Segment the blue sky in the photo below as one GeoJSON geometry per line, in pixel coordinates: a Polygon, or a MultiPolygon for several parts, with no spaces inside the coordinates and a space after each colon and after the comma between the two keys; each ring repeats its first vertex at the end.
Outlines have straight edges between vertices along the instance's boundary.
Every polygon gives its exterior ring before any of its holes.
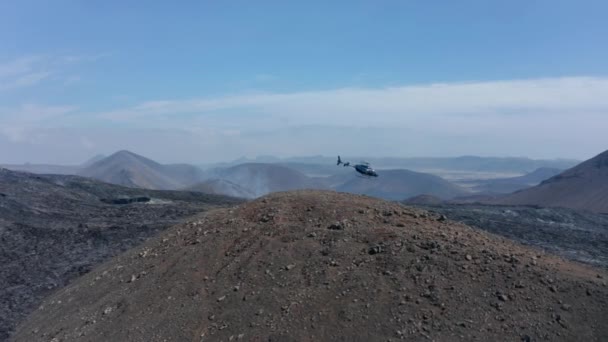
{"type": "Polygon", "coordinates": [[[607,148],[608,106],[608,24],[605,19],[608,1],[265,1],[191,1],[170,2],[116,1],[0,1],[0,163],[39,162],[77,163],[95,154],[126,148],[165,162],[209,162],[256,155],[381,154],[391,156],[431,156],[480,155],[588,158],[607,148]]]}

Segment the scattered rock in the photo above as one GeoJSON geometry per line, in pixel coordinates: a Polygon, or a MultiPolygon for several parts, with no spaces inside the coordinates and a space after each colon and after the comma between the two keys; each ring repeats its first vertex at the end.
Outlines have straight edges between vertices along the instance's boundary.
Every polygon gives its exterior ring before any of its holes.
{"type": "Polygon", "coordinates": [[[332,224],[328,227],[328,229],[333,230],[343,230],[344,228],[343,224],[340,222],[336,222],[332,224]]]}
{"type": "Polygon", "coordinates": [[[368,254],[372,255],[379,254],[384,252],[384,250],[383,246],[381,246],[377,245],[377,246],[370,247],[368,250],[368,254]]]}
{"type": "Polygon", "coordinates": [[[564,328],[568,328],[567,324],[565,320],[561,315],[557,314],[555,316],[555,320],[564,328]]]}

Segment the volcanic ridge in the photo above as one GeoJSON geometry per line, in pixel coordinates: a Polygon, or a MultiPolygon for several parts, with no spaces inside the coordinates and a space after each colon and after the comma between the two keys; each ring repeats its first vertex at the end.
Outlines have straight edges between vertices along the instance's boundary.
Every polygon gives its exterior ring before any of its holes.
{"type": "Polygon", "coordinates": [[[174,226],[157,237],[95,269],[49,297],[18,329],[13,341],[287,341],[454,340],[509,341],[557,340],[604,341],[608,339],[608,291],[605,271],[570,262],[449,220],[440,215],[364,196],[324,191],[305,190],[272,194],[235,207],[209,211],[192,221],[174,226]]]}
{"type": "Polygon", "coordinates": [[[540,184],[488,202],[492,204],[515,205],[536,205],[544,207],[562,207],[604,213],[608,213],[608,150],[578,165],[544,181],[540,184]]]}

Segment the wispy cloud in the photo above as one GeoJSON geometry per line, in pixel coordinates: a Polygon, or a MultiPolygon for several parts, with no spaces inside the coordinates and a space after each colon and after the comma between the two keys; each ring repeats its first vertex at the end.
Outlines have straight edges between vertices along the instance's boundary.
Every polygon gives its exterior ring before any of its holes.
{"type": "Polygon", "coordinates": [[[80,63],[84,62],[88,63],[95,62],[102,59],[109,57],[113,54],[109,53],[100,53],[98,54],[86,54],[74,55],[70,55],[59,57],[60,60],[66,63],[80,63]]]}
{"type": "Polygon", "coordinates": [[[30,86],[34,85],[49,77],[53,73],[40,65],[43,58],[36,56],[29,56],[20,58],[6,62],[0,64],[0,91],[30,86]]]}
{"type": "Polygon", "coordinates": [[[259,93],[243,95],[182,100],[160,100],[144,102],[134,106],[100,114],[108,120],[125,121],[145,119],[152,120],[165,117],[178,118],[182,116],[205,118],[212,117],[230,122],[235,115],[239,118],[270,116],[275,122],[293,124],[344,124],[361,126],[384,124],[409,124],[412,120],[454,117],[464,118],[473,116],[546,115],[551,116],[576,112],[607,112],[608,106],[608,78],[573,77],[489,82],[447,83],[374,89],[356,88],[344,88],[331,90],[288,93],[259,93]]]}
{"type": "Polygon", "coordinates": [[[393,153],[416,146],[415,155],[431,154],[435,155],[472,153],[495,154],[575,156],[594,146],[608,146],[608,138],[601,127],[608,127],[608,78],[590,77],[570,77],[482,82],[446,83],[384,88],[348,88],[288,93],[255,93],[222,97],[148,101],[132,106],[98,114],[99,119],[140,127],[187,130],[193,132],[213,129],[219,139],[241,145],[243,150],[256,150],[270,153],[290,150],[305,153],[318,153],[309,148],[319,145],[310,143],[321,141],[330,149],[344,145],[337,140],[347,141],[349,151],[389,151],[393,153]],[[350,139],[343,132],[347,131],[358,137],[350,139]]]}
{"type": "Polygon", "coordinates": [[[0,91],[5,91],[35,86],[51,79],[59,80],[59,84],[68,85],[75,83],[75,80],[79,80],[81,76],[72,74],[68,75],[70,68],[79,63],[91,63],[107,56],[107,54],[100,54],[98,55],[79,55],[59,56],[45,55],[25,56],[6,61],[0,61],[0,91]]]}
{"type": "Polygon", "coordinates": [[[32,65],[38,61],[39,57],[29,56],[27,57],[23,57],[1,63],[0,64],[0,78],[11,76],[17,74],[27,73],[32,70],[32,65]]]}

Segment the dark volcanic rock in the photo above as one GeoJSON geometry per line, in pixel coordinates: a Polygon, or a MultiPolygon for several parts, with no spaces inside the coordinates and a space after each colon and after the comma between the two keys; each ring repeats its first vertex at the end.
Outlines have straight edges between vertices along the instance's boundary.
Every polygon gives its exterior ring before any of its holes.
{"type": "Polygon", "coordinates": [[[7,339],[10,332],[23,317],[39,304],[42,298],[67,284],[73,279],[90,271],[92,267],[114,255],[138,244],[162,230],[206,209],[239,202],[231,198],[195,193],[130,189],[73,176],[36,175],[0,169],[0,191],[5,195],[0,197],[0,340],[7,339]],[[113,203],[121,203],[122,205],[107,204],[101,201],[103,197],[113,203]]]}
{"type": "Polygon", "coordinates": [[[135,203],[145,203],[150,202],[151,198],[146,196],[140,196],[138,197],[126,197],[111,199],[101,199],[102,202],[110,204],[116,204],[121,205],[135,203]]]}
{"type": "Polygon", "coordinates": [[[525,244],[541,248],[569,259],[603,267],[608,267],[608,215],[594,213],[563,208],[541,208],[529,206],[507,206],[472,204],[442,204],[438,205],[419,205],[418,207],[444,215],[451,220],[458,221],[497,234],[501,235],[525,244]]]}
{"type": "Polygon", "coordinates": [[[17,330],[15,341],[156,341],[338,341],[434,340],[439,341],[516,341],[520,339],[562,341],[600,341],[608,339],[608,290],[597,275],[606,276],[605,271],[566,261],[449,220],[441,222],[419,210],[361,196],[318,191],[300,191],[274,194],[234,208],[214,210],[187,223],[175,226],[137,248],[117,257],[74,282],[47,299],[17,330]],[[349,229],[331,230],[326,227],[348,219],[349,229]],[[273,213],[273,220],[260,222],[260,213],[273,213]],[[560,303],[570,303],[569,311],[561,310],[560,303]],[[550,285],[556,285],[558,292],[548,291],[550,285]],[[392,212],[388,224],[384,212],[392,212]],[[396,227],[393,222],[401,222],[406,227],[396,227]]]}

